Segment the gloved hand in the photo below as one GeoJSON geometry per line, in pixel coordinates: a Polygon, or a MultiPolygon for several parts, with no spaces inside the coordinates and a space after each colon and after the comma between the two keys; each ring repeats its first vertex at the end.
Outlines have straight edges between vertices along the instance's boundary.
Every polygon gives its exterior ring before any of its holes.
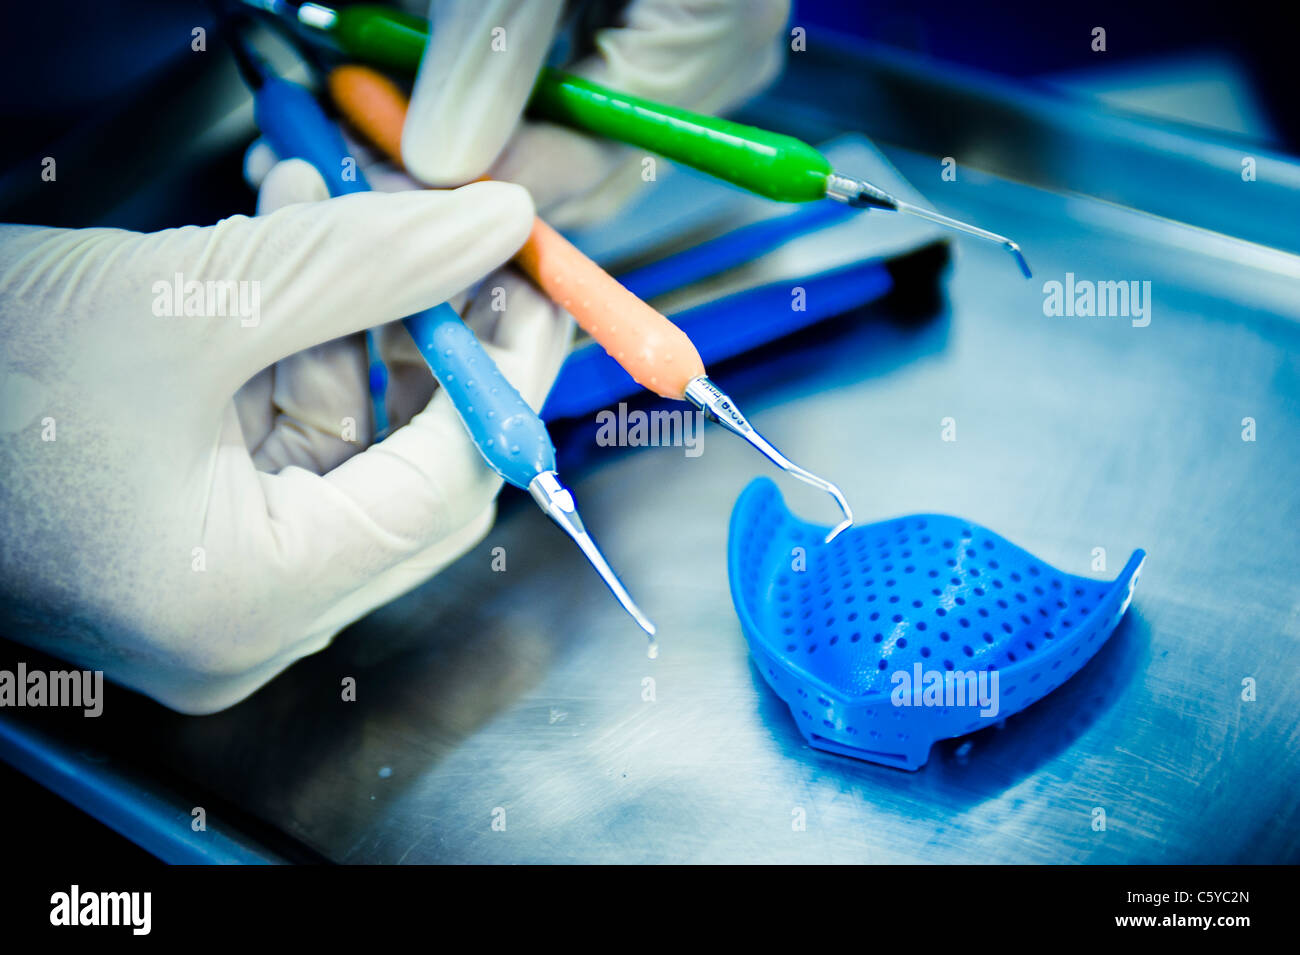
{"type": "MultiPolygon", "coordinates": [[[[535,211],[525,189],[487,182],[450,192],[376,193],[287,206],[262,217],[146,234],[0,226],[0,588],[4,634],[92,669],[187,713],[211,712],[239,701],[297,659],[324,647],[340,628],[419,583],[473,545],[489,527],[500,481],[483,462],[443,392],[389,439],[365,449],[368,402],[358,332],[445,301],[504,262],[525,240],[535,211]],[[193,293],[191,282],[246,282],[238,309],[193,293]],[[201,314],[166,315],[179,300],[201,314]]],[[[487,283],[506,287],[507,311],[493,314],[488,295],[468,315],[505,373],[528,400],[540,406],[568,345],[569,321],[526,282],[503,271],[487,283]]],[[[324,185],[309,165],[291,160],[273,170],[263,190],[263,209],[324,195],[324,185]]]]}
{"type": "MultiPolygon", "coordinates": [[[[256,465],[263,470],[273,470],[296,463],[322,474],[374,440],[368,387],[368,356],[364,334],[356,334],[304,350],[264,369],[237,392],[233,400],[256,465]],[[339,422],[348,421],[349,436],[342,436],[339,422]]],[[[414,342],[399,321],[372,329],[388,378],[385,400],[391,430],[405,424],[432,399],[436,383],[414,342]]],[[[249,147],[245,159],[246,180],[258,194],[258,213],[265,214],[294,203],[325,200],[329,193],[320,176],[301,161],[280,163],[267,143],[259,138],[249,147]]],[[[367,164],[367,172],[385,192],[416,190],[422,187],[398,170],[385,171],[365,147],[355,143],[348,154],[367,164]]],[[[464,311],[465,295],[453,296],[456,310],[464,311]]]]}
{"type": "MultiPolygon", "coordinates": [[[[527,186],[544,218],[560,228],[607,216],[642,184],[642,153],[545,123],[520,122],[520,115],[555,38],[564,5],[563,0],[431,0],[432,36],[417,78],[402,141],[404,166],[418,179],[435,186],[459,185],[485,175],[527,186]]],[[[599,30],[593,39],[598,53],[565,69],[620,91],[707,113],[726,112],[756,93],[776,76],[783,62],[789,0],[632,0],[614,27],[599,30]]]]}

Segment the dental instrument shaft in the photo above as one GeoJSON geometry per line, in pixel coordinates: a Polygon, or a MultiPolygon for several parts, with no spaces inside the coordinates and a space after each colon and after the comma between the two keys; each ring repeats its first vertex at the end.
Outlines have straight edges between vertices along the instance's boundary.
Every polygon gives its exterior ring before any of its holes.
{"type": "Polygon", "coordinates": [[[1012,255],[1026,278],[1032,277],[1029,266],[1018,244],[1006,237],[919,206],[902,201],[868,182],[832,172],[828,175],[825,196],[856,208],[875,208],[910,215],[999,244],[1012,255]]]}
{"type": "Polygon", "coordinates": [[[619,602],[649,636],[653,636],[657,629],[636,605],[587,532],[577,512],[572,493],[560,483],[554,471],[546,471],[537,475],[528,485],[528,489],[534,500],[550,518],[570,536],[584,553],[619,602]]]}
{"type": "Polygon", "coordinates": [[[576,509],[573,493],[561,483],[556,470],[555,451],[544,422],[507,379],[451,306],[444,304],[402,320],[439,383],[451,399],[465,427],[488,465],[507,482],[528,492],[545,513],[571,537],[623,607],[649,637],[655,635],[655,627],[633,601],[587,531],[576,509]]]}
{"type": "Polygon", "coordinates": [[[794,137],[658,103],[607,89],[587,80],[547,68],[541,72],[528,109],[538,117],[652,151],[778,202],[803,202],[827,197],[860,208],[872,208],[912,215],[999,244],[1014,257],[1027,278],[1030,269],[1017,244],[1003,236],[902,201],[870,183],[837,173],[823,153],[794,137]]]}
{"type": "MultiPolygon", "coordinates": [[[[574,316],[575,321],[643,387],[663,397],[688,401],[752,444],[772,462],[800,480],[831,494],[844,516],[828,536],[828,541],[852,523],[852,513],[844,496],[835,485],[793,464],[770,444],[747,421],[730,398],[708,380],[701,356],[688,336],[670,320],[628,290],[544,221],[536,218],[529,238],[513,260],[552,300],[574,316]]],[[[387,78],[367,67],[345,66],[333,70],[327,83],[337,105],[348,120],[400,165],[400,137],[407,106],[404,94],[387,78]]]]}
{"type": "MultiPolygon", "coordinates": [[[[1006,237],[897,199],[871,183],[839,174],[821,152],[794,137],[674,107],[609,89],[577,76],[546,68],[540,72],[528,109],[534,116],[652,151],[771,199],[790,203],[829,198],[860,208],[872,208],[910,215],[1001,245],[1014,258],[1025,277],[1032,277],[1020,246],[1006,237]]],[[[366,5],[333,10],[315,2],[293,7],[280,0],[245,0],[249,5],[290,18],[305,36],[333,46],[336,50],[362,61],[415,74],[428,39],[428,22],[397,11],[366,5]]]]}
{"type": "Polygon", "coordinates": [[[836,485],[796,465],[781,453],[756,430],[739,410],[732,398],[720,389],[708,378],[703,376],[691,380],[686,387],[685,398],[703,412],[706,416],[747,441],[777,466],[803,482],[830,494],[844,513],[844,519],[829,531],[824,540],[826,544],[853,524],[853,516],[846,498],[836,485]]]}

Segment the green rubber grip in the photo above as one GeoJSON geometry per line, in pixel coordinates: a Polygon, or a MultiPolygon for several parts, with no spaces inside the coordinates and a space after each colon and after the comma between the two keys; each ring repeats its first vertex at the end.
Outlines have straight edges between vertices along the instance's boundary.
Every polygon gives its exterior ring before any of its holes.
{"type": "Polygon", "coordinates": [[[336,11],[336,18],[328,32],[344,53],[371,64],[414,74],[418,68],[428,40],[428,21],[401,11],[375,5],[363,4],[343,7],[336,11]]]}
{"type": "Polygon", "coordinates": [[[833,167],[817,149],[793,137],[627,95],[548,68],[540,76],[528,108],[534,116],[654,152],[770,199],[788,202],[803,202],[825,198],[827,178],[833,167]]]}
{"type": "MultiPolygon", "coordinates": [[[[541,72],[528,108],[533,116],[651,151],[771,199],[790,203],[824,199],[830,164],[818,150],[792,137],[627,95],[548,67],[541,72]]],[[[343,52],[365,62],[414,75],[428,41],[428,22],[388,8],[365,4],[340,8],[328,32],[343,52]]]]}

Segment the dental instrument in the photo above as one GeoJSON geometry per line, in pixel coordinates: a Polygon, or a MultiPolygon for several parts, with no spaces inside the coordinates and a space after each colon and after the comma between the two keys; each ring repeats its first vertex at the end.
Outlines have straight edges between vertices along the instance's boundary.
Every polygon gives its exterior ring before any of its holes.
{"type": "MultiPolygon", "coordinates": [[[[837,485],[794,464],[759,433],[738,408],[734,400],[707,377],[703,362],[690,338],[662,314],[638,298],[539,217],[528,240],[515,258],[515,263],[621,365],[638,384],[663,397],[687,401],[728,430],[747,441],[775,465],[801,481],[831,495],[844,516],[825,536],[828,543],[854,522],[848,501],[837,485]]],[[[401,164],[400,141],[407,106],[404,94],[390,80],[366,66],[337,67],[328,78],[329,92],[345,117],[396,163],[401,164]]]]}
{"type": "MultiPolygon", "coordinates": [[[[905,201],[864,180],[837,172],[821,152],[794,137],[659,103],[613,90],[546,66],[539,75],[528,109],[536,117],[648,150],[768,198],[785,202],[802,202],[827,198],[858,208],[878,209],[914,216],[999,245],[1011,255],[1026,278],[1033,276],[1020,246],[1007,237],[905,201]]],[[[327,43],[338,52],[363,62],[415,74],[428,39],[428,21],[380,6],[363,4],[335,10],[317,3],[290,3],[285,0],[244,0],[249,5],[294,23],[307,38],[327,43]]]]}
{"type": "MultiPolygon", "coordinates": [[[[636,605],[584,526],[571,491],[562,483],[556,471],[555,450],[543,421],[502,373],[451,305],[445,303],[402,320],[427,363],[449,397],[487,464],[507,482],[528,492],[541,509],[576,543],[618,601],[650,638],[655,634],[655,626],[636,605]]],[[[254,94],[256,123],[280,159],[298,157],[312,164],[323,177],[332,196],[369,191],[369,184],[355,163],[347,164],[348,150],[338,130],[307,89],[277,76],[249,49],[239,34],[232,31],[229,38],[241,71],[254,94]]]]}
{"type": "MultiPolygon", "coordinates": [[[[241,76],[253,95],[255,123],[279,158],[298,157],[310,162],[325,180],[332,196],[367,191],[365,184],[357,179],[344,177],[342,163],[320,161],[332,160],[335,153],[333,139],[338,137],[337,131],[331,125],[329,136],[313,114],[320,109],[308,91],[273,74],[262,60],[248,48],[234,18],[223,18],[223,31],[241,76]]],[[[380,355],[375,331],[367,328],[365,335],[368,368],[367,385],[372,404],[375,440],[380,440],[387,435],[390,425],[387,409],[388,370],[380,355]]]]}

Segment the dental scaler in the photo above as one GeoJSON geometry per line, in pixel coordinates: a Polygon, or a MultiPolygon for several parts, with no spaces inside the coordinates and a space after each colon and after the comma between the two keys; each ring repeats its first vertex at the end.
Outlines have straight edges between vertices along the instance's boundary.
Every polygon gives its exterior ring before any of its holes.
{"type": "MultiPolygon", "coordinates": [[[[653,636],[656,628],[634,602],[584,526],[572,495],[557,475],[554,447],[543,421],[508,380],[450,304],[445,303],[402,320],[442,388],[447,392],[468,432],[488,465],[505,481],[528,492],[541,509],[577,544],[615,597],[647,635],[653,636]]],[[[229,35],[241,72],[254,94],[256,121],[279,158],[301,158],[316,167],[333,195],[370,190],[362,173],[357,169],[353,180],[339,175],[349,152],[339,132],[308,90],[273,74],[262,60],[250,51],[239,34],[231,31],[229,35]]]]}
{"type": "MultiPolygon", "coordinates": [[[[666,317],[632,293],[540,218],[535,218],[531,235],[513,261],[555,302],[571,314],[575,320],[639,385],[663,397],[688,401],[731,432],[745,439],[769,460],[794,477],[831,495],[844,516],[826,536],[827,543],[854,522],[846,497],[836,485],[794,464],[765,439],[741,413],[734,400],[707,377],[702,358],[689,337],[666,317]]],[[[343,66],[332,71],[328,84],[334,100],[349,121],[400,165],[400,136],[407,105],[404,94],[386,77],[364,66],[343,66]]]]}

